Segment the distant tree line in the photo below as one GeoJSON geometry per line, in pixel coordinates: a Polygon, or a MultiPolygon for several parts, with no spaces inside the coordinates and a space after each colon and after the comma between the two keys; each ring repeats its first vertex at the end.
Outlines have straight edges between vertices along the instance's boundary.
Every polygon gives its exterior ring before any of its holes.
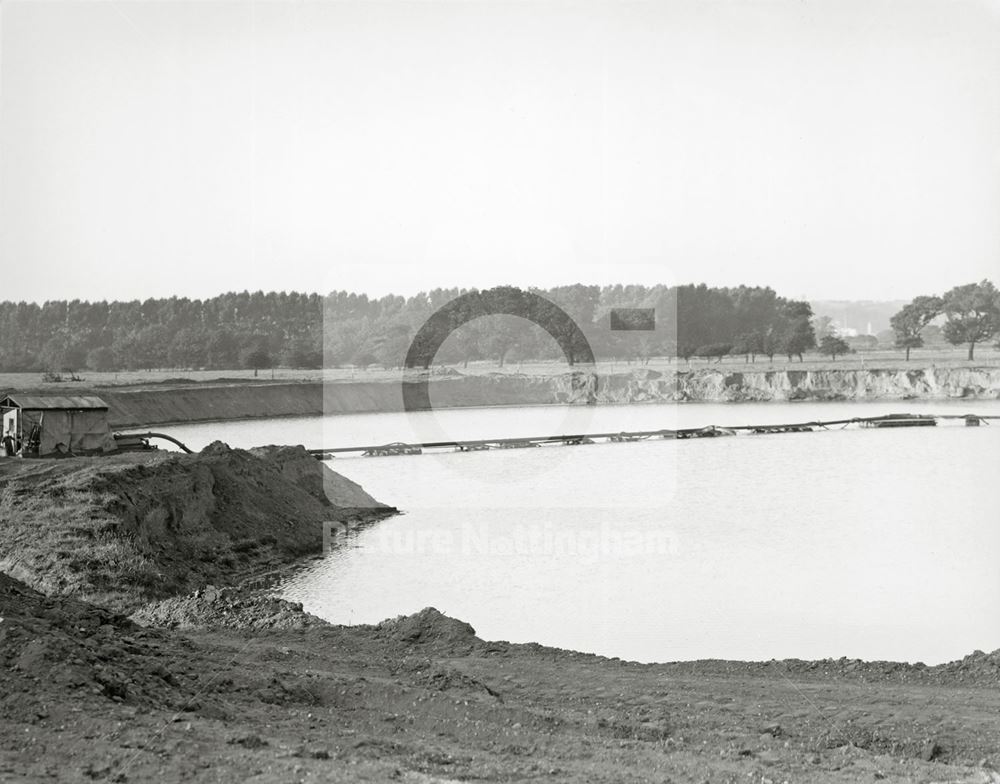
{"type": "MultiPolygon", "coordinates": [[[[202,300],[176,297],[122,302],[48,301],[43,304],[0,302],[0,369],[9,372],[82,370],[108,371],[162,368],[209,369],[366,365],[401,366],[415,334],[433,313],[465,292],[461,289],[436,289],[409,297],[389,296],[377,298],[341,291],[323,295],[290,292],[233,292],[202,300]]],[[[533,291],[563,309],[582,330],[597,358],[643,361],[655,356],[720,358],[729,354],[744,355],[748,361],[779,355],[798,358],[817,345],[808,302],[785,299],[766,287],[713,288],[703,285],[663,286],[585,286],[580,284],[533,291]],[[647,309],[657,314],[655,330],[610,329],[612,309],[647,309]]],[[[557,340],[532,321],[505,316],[486,316],[449,331],[434,361],[456,363],[487,359],[502,363],[509,360],[562,358],[557,340]]],[[[515,301],[524,293],[513,287],[490,289],[494,296],[515,301]]]]}
{"type": "MultiPolygon", "coordinates": [[[[407,297],[389,295],[378,298],[342,291],[328,294],[233,292],[202,300],[176,297],[123,302],[48,301],[43,304],[0,302],[0,371],[138,370],[158,368],[209,369],[366,365],[401,366],[415,336],[432,314],[467,291],[460,289],[437,289],[407,297]]],[[[816,348],[835,359],[853,347],[832,333],[829,318],[814,319],[810,303],[780,297],[769,287],[647,286],[635,285],[589,286],[579,284],[532,291],[565,311],[581,329],[597,358],[644,362],[654,356],[715,359],[737,354],[752,362],[761,357],[787,356],[790,360],[816,348]],[[628,328],[632,311],[655,312],[655,330],[628,328]]],[[[919,296],[905,306],[890,320],[895,344],[907,352],[924,344],[932,330],[954,345],[967,345],[970,361],[976,347],[1000,335],[1000,295],[991,281],[957,286],[941,296],[919,296]]],[[[568,346],[567,361],[577,361],[583,352],[564,336],[550,334],[531,320],[489,315],[463,324],[442,324],[437,354],[417,351],[422,363],[492,360],[501,365],[510,360],[562,359],[568,346]]],[[[510,303],[515,312],[524,292],[512,286],[488,290],[493,298],[510,303]]],[[[563,323],[534,312],[532,319],[551,325],[563,323]]]]}
{"type": "Polygon", "coordinates": [[[926,333],[932,321],[944,316],[943,336],[952,345],[968,345],[968,359],[973,361],[975,347],[1000,334],[1000,293],[990,280],[958,286],[941,296],[919,296],[905,306],[891,318],[890,323],[895,335],[895,346],[905,349],[908,361],[911,349],[923,346],[926,333]]]}
{"type": "Polygon", "coordinates": [[[266,367],[276,364],[318,368],[322,362],[322,297],[316,294],[246,292],[225,294],[201,301],[178,297],[121,302],[48,301],[43,304],[0,302],[0,368],[6,371],[71,370],[87,369],[105,371],[163,368],[209,368],[266,367]]]}

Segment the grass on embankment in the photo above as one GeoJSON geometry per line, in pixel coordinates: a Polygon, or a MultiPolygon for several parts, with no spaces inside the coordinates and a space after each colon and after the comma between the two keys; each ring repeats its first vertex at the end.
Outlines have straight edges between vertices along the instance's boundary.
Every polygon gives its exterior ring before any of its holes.
{"type": "MultiPolygon", "coordinates": [[[[708,368],[722,369],[727,372],[760,372],[790,370],[863,370],[868,369],[919,370],[931,367],[966,368],[1000,366],[1000,347],[987,343],[976,347],[974,361],[967,360],[967,346],[937,346],[912,349],[909,361],[902,349],[888,348],[863,349],[834,359],[814,351],[805,353],[802,361],[777,354],[772,360],[760,355],[752,362],[747,362],[745,355],[730,355],[721,359],[654,357],[646,359],[600,359],[595,366],[598,374],[624,373],[636,368],[647,368],[661,372],[686,371],[708,368]]],[[[207,370],[182,368],[122,371],[78,370],[79,381],[72,381],[69,373],[59,382],[43,382],[41,372],[0,372],[0,390],[46,390],[66,394],[86,388],[147,387],[151,385],[178,386],[204,384],[247,384],[321,382],[394,382],[399,380],[399,368],[346,365],[321,369],[301,369],[282,367],[256,371],[244,368],[234,368],[207,370]]],[[[526,360],[508,359],[502,367],[493,359],[454,363],[434,362],[433,371],[440,373],[456,372],[464,375],[521,374],[545,376],[559,375],[569,369],[564,359],[558,357],[547,360],[526,360]]]]}
{"type": "Polygon", "coordinates": [[[206,584],[229,585],[321,550],[324,521],[381,517],[392,511],[298,448],[273,448],[252,453],[215,444],[197,455],[140,454],[56,460],[5,460],[0,465],[0,570],[47,594],[69,595],[126,612],[147,602],[187,592],[206,584]]]}

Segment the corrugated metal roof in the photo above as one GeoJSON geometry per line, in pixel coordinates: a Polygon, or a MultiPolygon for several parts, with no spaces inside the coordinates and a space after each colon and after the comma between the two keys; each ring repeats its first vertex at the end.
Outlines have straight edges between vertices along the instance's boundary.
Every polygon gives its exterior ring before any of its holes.
{"type": "Polygon", "coordinates": [[[0,405],[8,407],[17,407],[30,410],[69,410],[92,409],[108,409],[107,403],[97,396],[85,395],[74,396],[66,395],[55,396],[33,395],[18,395],[9,396],[0,402],[0,405]]]}

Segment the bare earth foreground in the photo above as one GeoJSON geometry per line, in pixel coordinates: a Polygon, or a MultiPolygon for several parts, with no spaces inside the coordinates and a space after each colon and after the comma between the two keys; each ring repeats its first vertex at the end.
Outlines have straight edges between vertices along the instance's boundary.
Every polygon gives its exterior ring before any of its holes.
{"type": "Polygon", "coordinates": [[[373,520],[392,512],[297,449],[274,448],[244,452],[213,444],[200,455],[6,462],[0,470],[0,716],[0,780],[131,781],[636,781],[871,781],[1000,782],[1000,651],[934,667],[844,660],[749,663],[719,661],[642,665],[531,645],[482,641],[467,624],[430,610],[373,626],[333,627],[266,593],[267,572],[319,551],[323,520],[373,520]]]}

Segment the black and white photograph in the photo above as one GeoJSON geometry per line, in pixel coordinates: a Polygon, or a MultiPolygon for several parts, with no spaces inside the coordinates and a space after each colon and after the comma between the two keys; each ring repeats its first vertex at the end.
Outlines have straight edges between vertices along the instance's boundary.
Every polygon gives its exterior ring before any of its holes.
{"type": "Polygon", "coordinates": [[[287,782],[771,784],[881,782],[1000,784],[1000,0],[0,0],[0,782],[287,782]]]}

